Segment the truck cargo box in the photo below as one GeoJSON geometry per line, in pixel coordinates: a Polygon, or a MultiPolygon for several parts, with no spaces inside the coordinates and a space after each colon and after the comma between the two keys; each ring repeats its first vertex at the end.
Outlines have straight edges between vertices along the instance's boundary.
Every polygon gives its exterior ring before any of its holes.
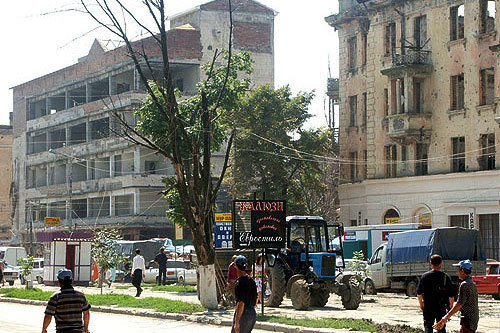
{"type": "Polygon", "coordinates": [[[481,242],[480,236],[478,230],[454,227],[419,230],[390,234],[388,238],[386,264],[394,264],[414,262],[430,262],[430,257],[434,254],[438,254],[442,256],[443,260],[452,260],[457,261],[468,259],[472,261],[485,261],[486,257],[481,242]]]}

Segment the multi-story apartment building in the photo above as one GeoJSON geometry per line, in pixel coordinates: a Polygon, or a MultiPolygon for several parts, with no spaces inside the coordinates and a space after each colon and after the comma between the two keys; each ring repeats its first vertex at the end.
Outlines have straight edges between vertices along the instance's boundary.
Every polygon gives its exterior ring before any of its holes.
{"type": "Polygon", "coordinates": [[[338,31],[340,71],[340,147],[342,168],[339,192],[342,220],[348,225],[395,223],[419,223],[424,227],[462,226],[479,229],[488,257],[499,259],[500,169],[500,107],[499,103],[500,89],[499,45],[500,19],[498,12],[500,1],[477,0],[473,1],[419,1],[365,1],[341,0],[339,13],[326,18],[327,22],[338,31]]]}
{"type": "MultiPolygon", "coordinates": [[[[120,127],[112,113],[116,110],[126,110],[126,120],[134,121],[132,111],[147,96],[124,46],[108,51],[96,40],[87,55],[73,65],[13,87],[14,109],[14,132],[13,181],[15,209],[14,213],[14,229],[20,232],[25,242],[28,225],[33,224],[34,233],[46,230],[90,230],[96,227],[111,226],[119,228],[125,238],[134,240],[160,236],[174,237],[174,225],[164,216],[168,204],[159,192],[165,187],[161,180],[174,172],[166,160],[149,150],[133,144],[119,136],[120,127]],[[60,217],[61,226],[54,228],[44,226],[44,217],[60,217]]],[[[171,17],[168,38],[170,67],[174,83],[186,97],[196,93],[196,85],[203,76],[201,65],[212,60],[214,50],[226,48],[229,35],[229,18],[227,1],[216,0],[171,17]]],[[[274,11],[254,1],[236,0],[234,4],[233,23],[234,28],[233,43],[236,52],[247,50],[252,52],[255,70],[251,78],[255,85],[274,84],[274,11]]],[[[137,46],[144,49],[152,63],[161,54],[151,37],[137,42],[137,46]]]]}
{"type": "Polygon", "coordinates": [[[0,125],[0,201],[0,244],[12,238],[11,227],[12,223],[10,195],[12,179],[12,148],[13,136],[12,127],[9,125],[0,125]]]}

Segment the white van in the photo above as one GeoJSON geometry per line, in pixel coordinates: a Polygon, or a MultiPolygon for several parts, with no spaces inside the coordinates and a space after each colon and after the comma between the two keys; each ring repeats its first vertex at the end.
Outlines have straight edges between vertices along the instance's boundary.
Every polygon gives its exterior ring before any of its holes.
{"type": "Polygon", "coordinates": [[[20,258],[24,258],[27,257],[27,253],[24,247],[0,247],[0,261],[5,261],[3,262],[7,263],[12,266],[18,266],[18,263],[17,263],[20,258]]]}

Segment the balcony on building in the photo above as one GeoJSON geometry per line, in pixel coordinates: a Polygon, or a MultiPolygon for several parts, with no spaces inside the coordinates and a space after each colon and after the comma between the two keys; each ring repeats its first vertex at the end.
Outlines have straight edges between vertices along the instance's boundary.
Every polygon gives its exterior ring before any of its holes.
{"type": "Polygon", "coordinates": [[[333,101],[338,103],[339,99],[340,101],[339,88],[339,79],[337,78],[328,78],[327,83],[327,96],[329,96],[333,101]]]}
{"type": "Polygon", "coordinates": [[[388,129],[387,134],[393,141],[406,144],[411,143],[426,143],[430,140],[430,136],[432,131],[432,112],[408,112],[410,113],[394,114],[386,116],[386,119],[388,123],[388,129]]]}
{"type": "Polygon", "coordinates": [[[393,77],[398,77],[406,75],[414,76],[417,75],[423,75],[431,73],[433,69],[431,58],[431,51],[411,48],[406,48],[404,54],[393,54],[392,59],[388,67],[381,69],[381,74],[393,77]]]}

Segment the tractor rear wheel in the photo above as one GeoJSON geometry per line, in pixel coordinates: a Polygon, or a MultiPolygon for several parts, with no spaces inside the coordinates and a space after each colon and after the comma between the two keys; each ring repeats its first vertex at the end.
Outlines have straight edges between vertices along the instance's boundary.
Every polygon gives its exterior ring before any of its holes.
{"type": "Polygon", "coordinates": [[[291,299],[294,309],[299,310],[306,310],[309,308],[311,301],[311,297],[308,284],[305,280],[299,279],[292,284],[291,289],[291,299]]]}
{"type": "Polygon", "coordinates": [[[322,287],[313,289],[310,289],[310,300],[311,298],[310,306],[313,307],[324,307],[327,303],[330,296],[330,294],[329,289],[325,286],[322,287]]]}
{"type": "Polygon", "coordinates": [[[265,302],[265,306],[272,307],[279,307],[283,300],[286,290],[286,281],[285,270],[283,266],[277,261],[273,267],[269,267],[268,272],[268,276],[270,289],[271,293],[265,302]]]}
{"type": "Polygon", "coordinates": [[[341,297],[342,303],[345,309],[350,310],[356,310],[359,306],[361,299],[361,290],[358,283],[355,281],[351,280],[347,283],[346,287],[341,295],[341,297]]]}

